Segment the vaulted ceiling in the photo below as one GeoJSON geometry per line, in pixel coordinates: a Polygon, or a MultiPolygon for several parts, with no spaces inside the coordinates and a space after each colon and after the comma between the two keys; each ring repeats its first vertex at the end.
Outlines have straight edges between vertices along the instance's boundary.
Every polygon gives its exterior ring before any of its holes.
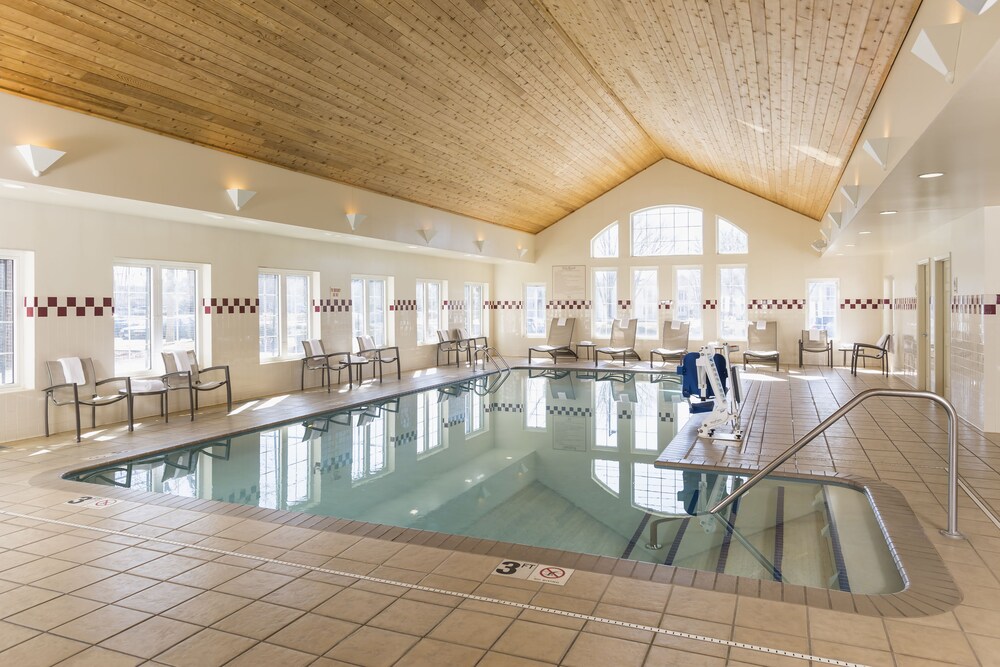
{"type": "Polygon", "coordinates": [[[530,232],[540,231],[658,160],[666,157],[816,219],[821,218],[920,0],[215,0],[6,0],[0,4],[0,89],[302,172],[530,232]]]}

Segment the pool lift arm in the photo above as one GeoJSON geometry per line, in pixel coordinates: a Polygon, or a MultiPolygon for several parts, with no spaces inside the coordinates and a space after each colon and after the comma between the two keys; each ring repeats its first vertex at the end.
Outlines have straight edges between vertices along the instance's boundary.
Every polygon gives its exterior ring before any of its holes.
{"type": "Polygon", "coordinates": [[[739,380],[736,374],[736,368],[731,365],[729,359],[729,345],[723,342],[720,348],[726,351],[724,356],[726,369],[730,380],[730,390],[726,391],[714,359],[720,346],[712,345],[703,346],[696,362],[699,392],[702,399],[707,399],[709,385],[714,395],[713,411],[706,416],[698,430],[698,437],[715,440],[734,442],[741,441],[743,436],[739,413],[739,380]],[[731,431],[726,433],[715,433],[716,429],[731,422],[731,431]]]}

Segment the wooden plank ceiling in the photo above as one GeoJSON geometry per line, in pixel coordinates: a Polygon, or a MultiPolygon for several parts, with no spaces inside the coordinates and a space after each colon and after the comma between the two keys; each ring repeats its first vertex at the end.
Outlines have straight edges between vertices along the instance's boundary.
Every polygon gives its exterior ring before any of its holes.
{"type": "Polygon", "coordinates": [[[920,0],[707,0],[104,0],[6,0],[0,4],[0,89],[273,164],[529,232],[538,232],[665,156],[816,219],[822,214],[920,0]]]}

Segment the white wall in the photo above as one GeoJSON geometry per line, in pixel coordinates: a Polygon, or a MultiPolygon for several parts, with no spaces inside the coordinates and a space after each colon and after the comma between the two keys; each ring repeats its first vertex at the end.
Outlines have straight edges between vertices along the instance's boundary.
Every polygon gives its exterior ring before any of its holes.
{"type": "MultiPolygon", "coordinates": [[[[395,276],[394,300],[415,299],[415,279],[447,280],[449,299],[462,301],[464,281],[493,283],[493,266],[487,263],[428,257],[419,253],[402,253],[267,235],[76,208],[0,199],[0,249],[34,251],[34,285],[27,297],[83,297],[112,297],[112,266],[116,259],[159,260],[210,264],[212,298],[256,299],[259,267],[306,270],[320,272],[319,298],[329,298],[330,288],[341,288],[340,299],[350,299],[350,278],[353,273],[395,276]]],[[[48,382],[43,362],[66,356],[93,357],[100,378],[114,375],[113,316],[94,316],[91,311],[83,316],[27,318],[29,345],[34,345],[34,385],[15,391],[0,391],[0,442],[42,434],[42,389],[48,382]]],[[[258,318],[254,313],[201,315],[211,321],[211,362],[230,365],[235,398],[245,398],[289,391],[299,387],[300,361],[289,361],[260,364],[258,350],[258,318]]],[[[435,345],[416,346],[415,310],[401,310],[394,314],[394,343],[400,347],[404,369],[433,366],[435,345]]],[[[321,335],[329,351],[351,348],[350,312],[320,313],[321,335]]],[[[124,419],[123,405],[97,411],[99,423],[124,419]]],[[[69,407],[54,409],[59,430],[70,429],[72,419],[69,407]]],[[[153,413],[154,399],[137,400],[138,415],[153,413]]],[[[225,402],[223,391],[203,394],[203,404],[225,402]]],[[[448,311],[455,327],[465,311],[448,311]]],[[[171,404],[184,400],[174,393],[171,404]]],[[[203,360],[210,350],[202,350],[203,360]]]]}
{"type": "MultiPolygon", "coordinates": [[[[723,265],[746,264],[748,268],[748,300],[805,300],[806,280],[817,278],[838,278],[840,299],[880,300],[883,294],[880,258],[819,257],[808,245],[819,236],[817,222],[673,162],[664,159],[537,235],[535,265],[498,265],[496,299],[522,302],[525,282],[546,282],[551,300],[553,265],[586,264],[588,271],[587,300],[592,299],[590,271],[597,266],[618,268],[618,299],[630,299],[631,267],[657,267],[660,300],[673,300],[673,266],[702,266],[703,300],[718,300],[718,268],[723,265]],[[631,212],[655,205],[684,205],[703,209],[705,253],[700,256],[630,257],[629,222],[631,212]],[[715,252],[716,216],[727,219],[749,233],[749,255],[719,255],[715,252]],[[589,259],[591,237],[616,220],[620,228],[619,259],[589,259]]],[[[750,318],[779,321],[779,344],[783,363],[797,365],[797,342],[805,322],[805,311],[794,306],[751,311],[750,318]]],[[[882,328],[881,311],[876,308],[838,310],[838,334],[835,343],[876,340],[882,328]]],[[[506,353],[524,353],[528,343],[523,339],[523,309],[497,310],[494,331],[506,353]]],[[[551,311],[550,315],[577,315],[576,340],[592,338],[590,311],[551,311]]],[[[717,310],[703,310],[706,341],[718,337],[717,310]]],[[[640,350],[649,350],[657,341],[638,341],[640,350]]],[[[820,355],[807,355],[806,362],[819,363],[820,355]]],[[[669,310],[661,310],[661,319],[670,319],[669,310]]]]}

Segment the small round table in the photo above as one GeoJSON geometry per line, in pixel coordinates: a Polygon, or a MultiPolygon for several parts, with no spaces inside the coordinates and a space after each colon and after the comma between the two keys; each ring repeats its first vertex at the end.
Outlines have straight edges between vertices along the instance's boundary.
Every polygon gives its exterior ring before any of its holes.
{"type": "Polygon", "coordinates": [[[575,343],[577,355],[579,358],[580,354],[581,348],[586,350],[587,355],[586,357],[588,360],[591,359],[592,352],[596,347],[595,343],[591,341],[582,341],[575,343]]]}

